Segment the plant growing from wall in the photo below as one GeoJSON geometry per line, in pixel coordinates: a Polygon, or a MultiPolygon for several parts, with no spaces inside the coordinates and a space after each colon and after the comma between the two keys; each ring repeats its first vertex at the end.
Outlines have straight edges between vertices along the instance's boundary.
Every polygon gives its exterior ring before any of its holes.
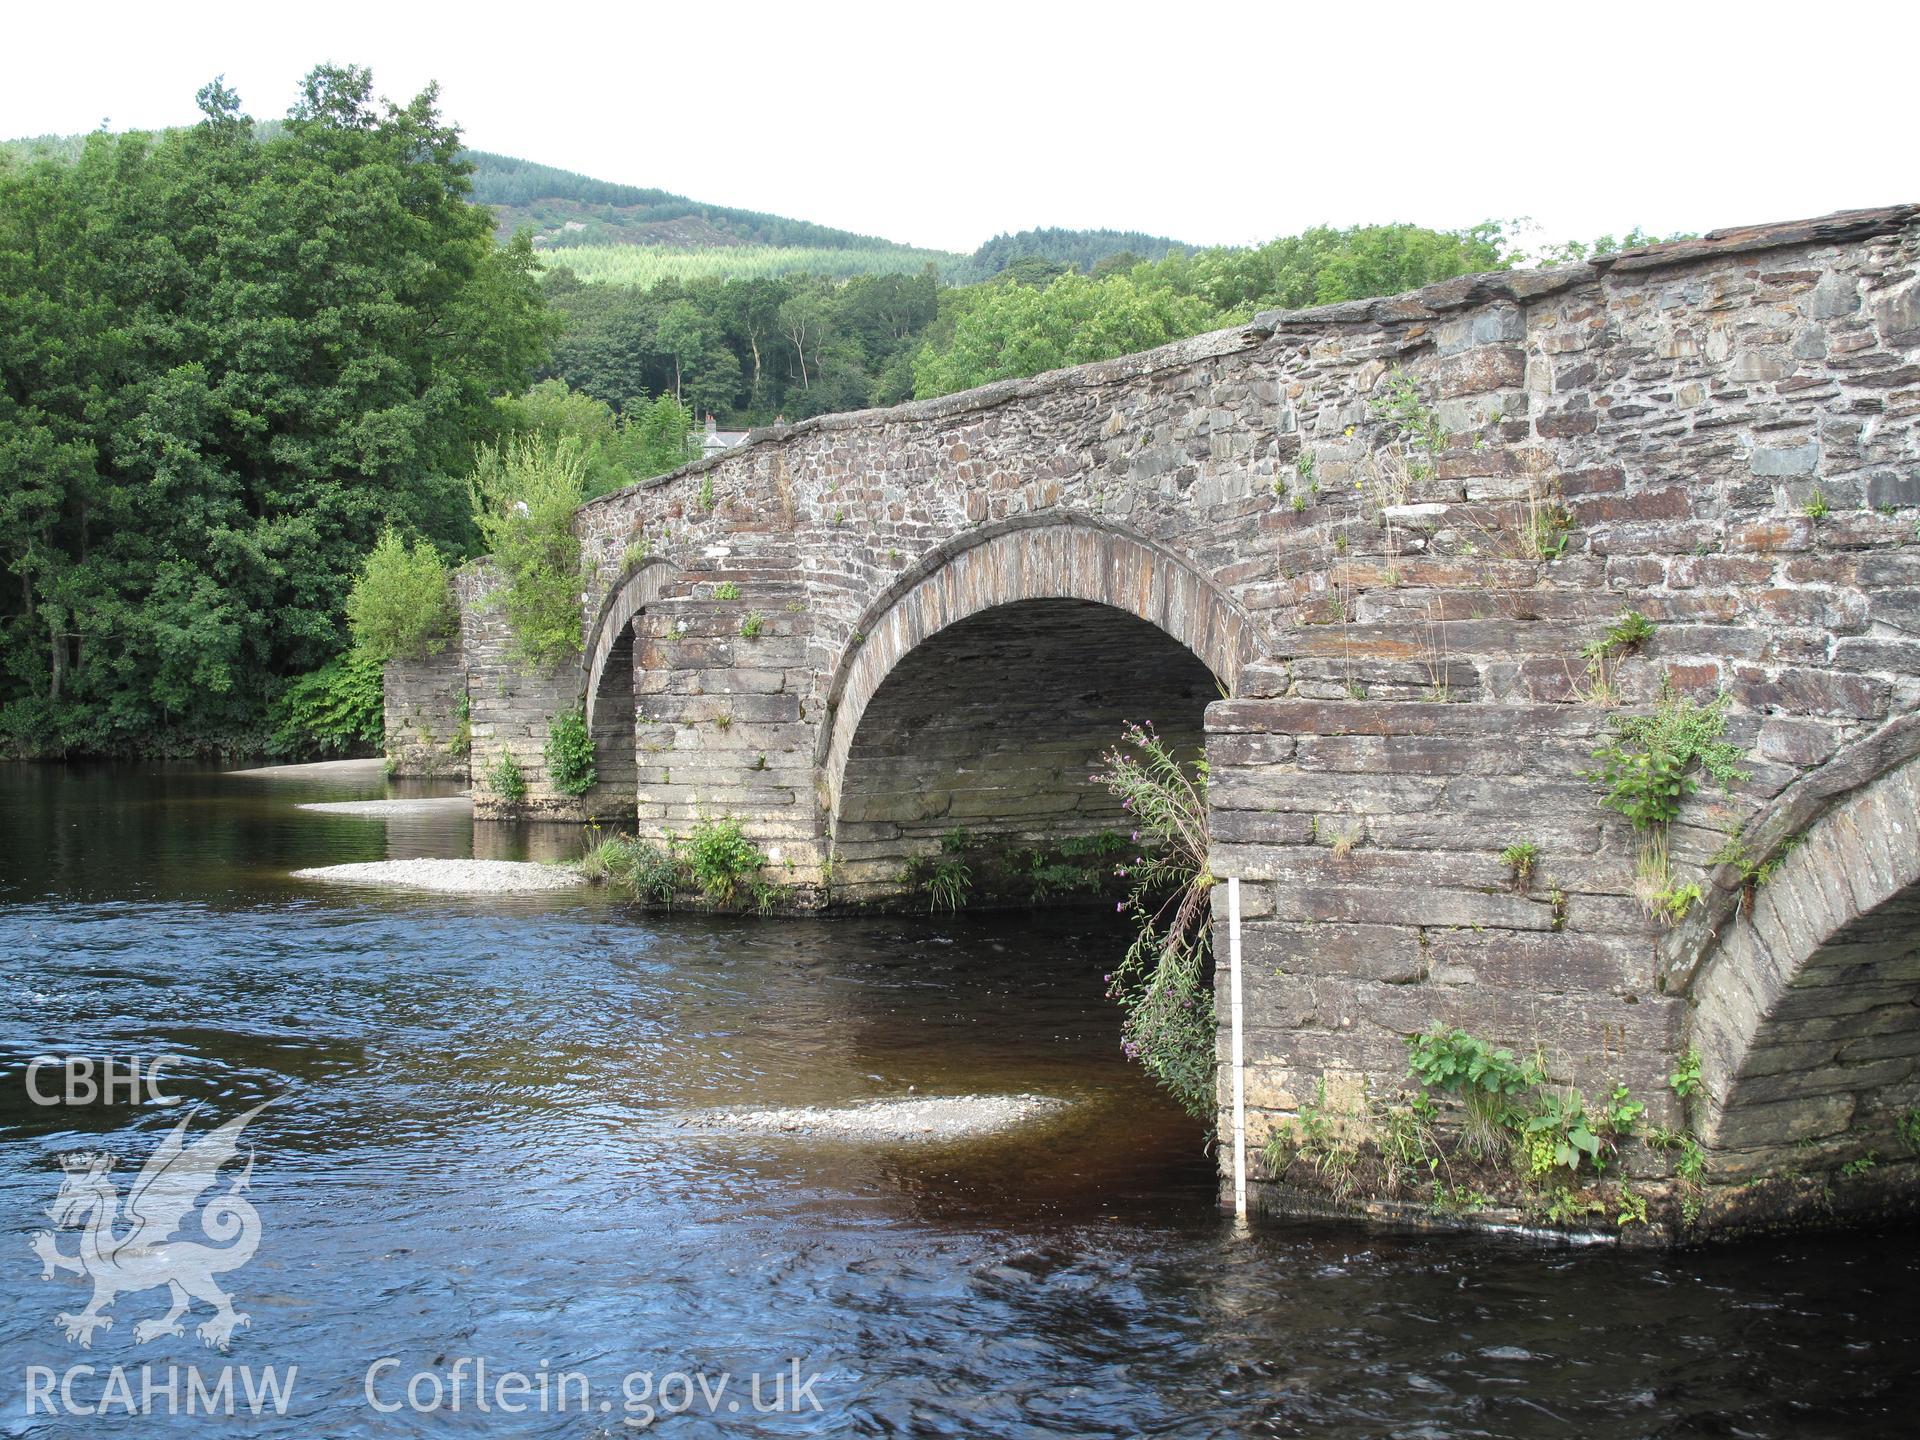
{"type": "Polygon", "coordinates": [[[1655,916],[1670,925],[1678,924],[1704,897],[1699,883],[1690,881],[1685,883],[1674,883],[1654,893],[1651,898],[1650,908],[1655,916]]]}
{"type": "Polygon", "coordinates": [[[1577,1087],[1550,1079],[1538,1054],[1526,1061],[1467,1032],[1436,1025],[1409,1039],[1409,1072],[1423,1087],[1410,1104],[1381,1102],[1357,1088],[1338,1109],[1329,1104],[1327,1079],[1320,1080],[1315,1095],[1271,1132],[1261,1155],[1273,1179],[1302,1178],[1291,1167],[1306,1165],[1319,1185],[1339,1199],[1358,1190],[1389,1197],[1415,1186],[1429,1186],[1429,1204],[1440,1214],[1497,1203],[1490,1189],[1557,1224],[1575,1224],[1617,1209],[1617,1225],[1648,1223],[1647,1194],[1624,1181],[1596,1192],[1627,1140],[1643,1136],[1650,1147],[1680,1151],[1675,1166],[1683,1207],[1696,1214],[1704,1160],[1696,1143],[1676,1132],[1642,1130],[1647,1108],[1616,1082],[1600,1104],[1592,1104],[1577,1087]],[[1457,1139],[1442,1137],[1434,1095],[1459,1096],[1467,1112],[1457,1139]],[[1455,1165],[1463,1159],[1487,1168],[1465,1175],[1488,1188],[1457,1183],[1455,1165]]]}
{"type": "Polygon", "coordinates": [[[390,524],[362,563],[345,604],[346,613],[355,648],[383,661],[394,658],[424,658],[441,652],[457,629],[458,613],[451,593],[449,572],[440,554],[428,540],[408,544],[390,524]]]}
{"type": "Polygon", "coordinates": [[[1703,1204],[1706,1163],[1704,1150],[1693,1137],[1682,1132],[1656,1127],[1646,1132],[1646,1143],[1651,1149],[1677,1152],[1674,1162],[1674,1173],[1678,1186],[1678,1199],[1682,1218],[1688,1225],[1697,1220],[1703,1204]]]}
{"type": "Polygon", "coordinates": [[[1616,1151],[1618,1139],[1631,1134],[1645,1113],[1645,1106],[1633,1100],[1626,1086],[1615,1084],[1605,1105],[1591,1111],[1582,1092],[1570,1086],[1550,1086],[1541,1081],[1519,1124],[1530,1177],[1537,1181],[1564,1172],[1563,1179],[1576,1180],[1584,1164],[1597,1175],[1603,1173],[1616,1151]]]}
{"type": "Polygon", "coordinates": [[[732,903],[742,885],[752,888],[768,858],[745,834],[738,819],[699,821],[682,843],[681,848],[690,878],[710,902],[718,904],[732,903]]]}
{"type": "Polygon", "coordinates": [[[1673,1072],[1667,1078],[1667,1082],[1676,1097],[1684,1101],[1700,1093],[1703,1089],[1702,1070],[1702,1061],[1697,1047],[1690,1047],[1673,1072]]]}
{"type": "Polygon", "coordinates": [[[517,807],[526,801],[527,787],[523,772],[512,754],[503,752],[495,762],[486,768],[484,774],[489,789],[504,803],[510,807],[517,807]]]}
{"type": "Polygon", "coordinates": [[[1358,1117],[1339,1114],[1329,1106],[1325,1078],[1318,1083],[1314,1100],[1301,1102],[1294,1120],[1271,1133],[1261,1155],[1270,1172],[1281,1176],[1296,1158],[1308,1163],[1320,1177],[1335,1199],[1345,1199],[1354,1192],[1363,1155],[1361,1137],[1363,1130],[1358,1117]]]}
{"type": "Polygon", "coordinates": [[[1784,841],[1770,858],[1759,862],[1748,853],[1743,836],[1730,836],[1708,861],[1713,865],[1728,864],[1738,871],[1742,893],[1742,909],[1751,912],[1758,890],[1769,883],[1787,857],[1803,840],[1804,836],[1795,835],[1784,841]]]}
{"type": "Polygon", "coordinates": [[[1587,662],[1584,684],[1575,684],[1576,697],[1588,703],[1611,705],[1618,699],[1614,681],[1614,669],[1620,658],[1641,648],[1654,632],[1654,624],[1641,612],[1629,609],[1623,612],[1602,635],[1582,648],[1581,655],[1587,662]]]}
{"type": "Polygon", "coordinates": [[[1556,481],[1529,474],[1528,487],[1518,522],[1520,552],[1527,558],[1542,561],[1556,560],[1565,554],[1571,541],[1574,518],[1562,499],[1556,481]]]}
{"type": "Polygon", "coordinates": [[[623,891],[640,903],[667,906],[673,902],[681,877],[681,864],[669,849],[651,841],[631,836],[612,836],[590,849],[581,862],[581,871],[588,879],[623,891]]]}
{"type": "Polygon", "coordinates": [[[1911,1153],[1920,1155],[1920,1107],[1910,1107],[1902,1113],[1897,1122],[1897,1129],[1902,1142],[1911,1153]]]}
{"type": "Polygon", "coordinates": [[[579,596],[582,585],[582,552],[572,521],[584,495],[586,465],[577,436],[554,439],[539,433],[511,438],[499,447],[480,447],[470,484],[475,522],[506,582],[499,599],[513,634],[515,655],[525,665],[547,665],[579,652],[582,647],[579,596]]]}
{"type": "MultiPolygon", "coordinates": [[[[1433,1126],[1438,1113],[1430,1098],[1421,1093],[1405,1103],[1386,1103],[1370,1098],[1357,1098],[1344,1110],[1331,1105],[1324,1076],[1317,1084],[1314,1098],[1301,1104],[1295,1117],[1275,1127],[1260,1155],[1271,1175],[1281,1179],[1296,1160],[1306,1163],[1335,1198],[1345,1198],[1363,1185],[1391,1197],[1419,1185],[1431,1185],[1435,1203],[1452,1197],[1451,1170],[1433,1126]]],[[[1491,1203],[1483,1195],[1472,1203],[1491,1203]]]]}
{"type": "Polygon", "coordinates": [[[455,727],[448,746],[449,754],[459,757],[467,757],[471,750],[472,730],[470,697],[462,692],[455,706],[455,727]]]}
{"type": "Polygon", "coordinates": [[[1433,477],[1436,459],[1447,447],[1448,437],[1434,409],[1427,403],[1414,376],[1397,367],[1386,375],[1384,393],[1371,399],[1367,406],[1376,419],[1385,423],[1391,432],[1390,455],[1406,482],[1417,484],[1433,477]]]}
{"type": "Polygon", "coordinates": [[[1523,894],[1528,890],[1540,853],[1536,843],[1529,841],[1517,841],[1502,848],[1499,859],[1509,867],[1511,887],[1517,892],[1523,894]]]}
{"type": "MultiPolygon", "coordinates": [[[[1355,487],[1362,509],[1383,527],[1383,553],[1391,574],[1402,549],[1392,510],[1407,501],[1414,487],[1432,480],[1439,457],[1450,441],[1433,408],[1427,402],[1416,379],[1408,372],[1397,367],[1386,374],[1383,391],[1368,401],[1368,410],[1375,421],[1384,427],[1386,438],[1383,444],[1369,444],[1355,487]]],[[[1356,613],[1353,562],[1343,536],[1335,548],[1344,558],[1338,574],[1328,565],[1342,630],[1345,677],[1351,699],[1365,699],[1365,691],[1353,677],[1350,631],[1356,613]]],[[[1432,699],[1449,699],[1443,667],[1429,660],[1432,699]]],[[[1302,476],[1314,494],[1320,489],[1310,460],[1302,476]]],[[[1437,650],[1442,631],[1430,634],[1430,650],[1437,650]]],[[[1352,440],[1359,427],[1347,426],[1345,436],[1352,440]]],[[[1304,497],[1296,491],[1296,508],[1304,508],[1304,497]]]]}
{"type": "Polygon", "coordinates": [[[714,586],[712,593],[712,598],[717,601],[726,601],[737,600],[740,596],[739,586],[734,581],[723,581],[714,586]]]}
{"type": "Polygon", "coordinates": [[[1600,803],[1625,815],[1642,838],[1637,864],[1638,892],[1650,913],[1672,918],[1677,907],[1682,915],[1699,893],[1697,886],[1682,905],[1684,887],[1675,887],[1668,862],[1667,830],[1687,796],[1697,790],[1701,772],[1728,788],[1747,774],[1738,768],[1740,750],[1721,738],[1725,733],[1727,696],[1702,706],[1666,688],[1651,714],[1614,718],[1607,738],[1593,754],[1599,765],[1582,776],[1606,788],[1600,803]]]}
{"type": "Polygon", "coordinates": [[[1542,1092],[1532,1113],[1525,1116],[1521,1126],[1529,1175],[1539,1181],[1558,1169],[1577,1172],[1584,1158],[1593,1162],[1596,1169],[1603,1168],[1600,1138],[1587,1114],[1584,1097],[1574,1090],[1542,1092]]]}
{"type": "Polygon", "coordinates": [[[1026,887],[1029,898],[1037,904],[1064,893],[1097,892],[1114,872],[1114,860],[1126,850],[1129,842],[1115,830],[1104,830],[1091,836],[1069,836],[1050,846],[1029,847],[1014,851],[1009,860],[1012,875],[1026,887]]]}
{"type": "Polygon", "coordinates": [[[1430,1092],[1450,1093],[1462,1099],[1465,1110],[1463,1142],[1470,1154],[1487,1161],[1505,1155],[1511,1142],[1510,1128],[1516,1105],[1514,1097],[1541,1082],[1537,1064],[1517,1061],[1510,1050],[1495,1047],[1461,1029],[1436,1026],[1407,1040],[1410,1072],[1430,1092]]]}
{"type": "Polygon", "coordinates": [[[566,794],[580,796],[592,788],[597,778],[593,743],[581,710],[575,708],[552,719],[544,751],[549,778],[557,789],[566,794]]]}
{"type": "Polygon", "coordinates": [[[1091,777],[1118,797],[1135,824],[1142,857],[1119,871],[1129,882],[1129,893],[1118,907],[1133,918],[1135,939],[1108,978],[1109,996],[1123,1008],[1122,1050],[1196,1116],[1211,1120],[1215,1111],[1215,1020],[1210,981],[1211,911],[1209,893],[1215,882],[1207,867],[1206,774],[1203,760],[1189,774],[1148,723],[1128,725],[1119,744],[1103,756],[1105,769],[1091,777]]]}
{"type": "Polygon", "coordinates": [[[973,872],[963,857],[976,846],[975,839],[965,827],[957,827],[941,836],[937,853],[912,857],[898,872],[897,880],[903,887],[927,895],[929,913],[944,910],[956,913],[964,904],[973,884],[973,872]]]}
{"type": "Polygon", "coordinates": [[[743,638],[750,639],[756,639],[762,634],[766,618],[758,611],[752,611],[742,619],[740,626],[740,633],[743,638]]]}
{"type": "Polygon", "coordinates": [[[931,861],[925,887],[929,900],[929,911],[945,910],[954,913],[964,904],[972,883],[971,868],[958,855],[940,855],[931,861]]]}

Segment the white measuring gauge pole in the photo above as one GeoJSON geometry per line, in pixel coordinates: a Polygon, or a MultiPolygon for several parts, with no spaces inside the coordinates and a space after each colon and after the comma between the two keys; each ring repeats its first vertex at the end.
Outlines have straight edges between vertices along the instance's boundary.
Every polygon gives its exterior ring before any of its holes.
{"type": "Polygon", "coordinates": [[[1242,959],[1240,885],[1239,878],[1228,878],[1229,957],[1230,985],[1234,1207],[1236,1218],[1244,1221],[1247,1213],[1247,1194],[1242,959]]]}

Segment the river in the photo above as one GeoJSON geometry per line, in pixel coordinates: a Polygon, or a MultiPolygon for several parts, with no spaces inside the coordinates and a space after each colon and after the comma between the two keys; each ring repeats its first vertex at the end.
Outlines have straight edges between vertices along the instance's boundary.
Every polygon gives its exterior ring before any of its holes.
{"type": "MultiPolygon", "coordinates": [[[[479,900],[334,890],[288,878],[299,866],[428,854],[547,858],[579,843],[576,833],[474,825],[459,813],[380,820],[302,811],[297,802],[384,794],[378,775],[282,780],[174,767],[0,767],[0,1427],[7,1435],[621,1435],[768,1435],[1911,1436],[1920,1406],[1920,1249],[1912,1232],[1808,1238],[1673,1255],[1561,1249],[1486,1238],[1386,1238],[1352,1227],[1236,1226],[1219,1212],[1199,1129],[1124,1063],[1101,975],[1123,941],[1100,913],[812,920],[638,915],[596,891],[479,900]],[[189,1139],[268,1100],[205,1200],[227,1191],[250,1149],[258,1251],[220,1280],[249,1319],[224,1355],[195,1336],[212,1309],[196,1300],[180,1335],[137,1342],[135,1324],[167,1309],[166,1289],[125,1290],[83,1350],[54,1324],[91,1293],[77,1274],[42,1279],[35,1247],[74,1151],[108,1151],[122,1195],[187,1107],[33,1103],[26,1070],[40,1056],[172,1057],[160,1091],[194,1103],[189,1139]],[[1063,1117],[996,1140],[887,1146],[686,1129],[699,1110],[967,1093],[1036,1093],[1074,1101],[1063,1117]],[[245,1389],[269,1367],[288,1383],[283,1414],[246,1415],[245,1389]],[[212,1393],[226,1370],[241,1415],[187,1414],[195,1383],[212,1393]]],[[[79,1230],[55,1229],[60,1254],[75,1254],[79,1230]]],[[[42,1068],[41,1095],[69,1072],[42,1068]]]]}

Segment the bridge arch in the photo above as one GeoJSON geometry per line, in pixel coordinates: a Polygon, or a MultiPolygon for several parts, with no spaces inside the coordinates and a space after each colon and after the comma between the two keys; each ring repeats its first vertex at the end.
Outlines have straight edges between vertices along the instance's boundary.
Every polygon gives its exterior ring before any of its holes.
{"type": "Polygon", "coordinates": [[[1086,785],[1086,772],[1126,719],[1162,721],[1186,754],[1199,745],[1204,706],[1233,688],[1256,649],[1256,627],[1240,609],[1186,561],[1138,536],[1091,523],[1007,525],[937,551],[872,604],[835,670],[817,757],[823,825],[836,860],[836,887],[879,883],[951,829],[987,830],[1007,845],[1034,846],[1125,826],[1110,800],[1086,785]]]}
{"type": "Polygon", "coordinates": [[[1716,1179],[1731,1180],[1788,1169],[1829,1169],[1873,1151],[1884,1159],[1908,1153],[1900,1121],[1920,1102],[1920,759],[1908,756],[1841,798],[1812,822],[1747,909],[1730,919],[1692,982],[1691,1036],[1702,1063],[1699,1130],[1716,1179]]]}
{"type": "MultiPolygon", "coordinates": [[[[631,678],[632,621],[679,577],[678,567],[663,559],[649,558],[626,572],[609,592],[588,629],[584,649],[584,701],[586,718],[590,731],[599,719],[604,723],[613,719],[599,702],[603,690],[621,669],[620,658],[626,657],[625,673],[631,678]]],[[[626,707],[616,703],[616,712],[630,707],[631,695],[624,696],[626,707]]]]}
{"type": "Polygon", "coordinates": [[[873,695],[907,655],[938,632],[989,609],[1035,599],[1076,600],[1107,606],[1147,621],[1188,648],[1232,694],[1242,668],[1257,656],[1257,630],[1245,612],[1183,559],[1135,534],[1083,521],[1009,525],[973,534],[940,548],[867,608],[837,666],[828,699],[831,720],[822,732],[820,760],[829,810],[837,809],[841,781],[854,736],[873,695]]]}

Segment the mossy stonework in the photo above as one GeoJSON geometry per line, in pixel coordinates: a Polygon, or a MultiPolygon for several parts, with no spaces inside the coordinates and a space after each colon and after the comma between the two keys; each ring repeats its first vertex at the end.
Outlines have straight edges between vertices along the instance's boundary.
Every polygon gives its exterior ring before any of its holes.
{"type": "MultiPolygon", "coordinates": [[[[1370,1211],[1412,1223],[1514,1221],[1672,1240],[1920,1207],[1920,969],[1913,762],[1920,739],[1920,206],[1720,233],[1558,270],[1462,278],[1399,297],[1286,313],[1135,356],[889,410],[813,419],[582,507],[581,656],[535,674],[516,666],[480,566],[459,577],[472,775],[511,752],[527,783],[520,813],[616,819],[654,840],[737,819],[786,904],[927,903],[965,893],[986,850],[942,857],[943,835],[1036,852],[1126,826],[1092,776],[1123,720],[1145,720],[1210,760],[1211,873],[1244,882],[1252,1149],[1285,1131],[1254,1191],[1270,1209],[1370,1211]],[[1452,1026],[1534,1063],[1503,1171],[1456,1158],[1460,1097],[1426,1094],[1409,1074],[1407,1038],[1452,1026]],[[594,741],[594,787],[573,798],[545,775],[545,725],[579,706],[594,741]],[[1625,813],[1601,800],[1638,787],[1667,797],[1625,813]],[[1695,748],[1645,754],[1645,736],[1677,735],[1695,748]],[[1675,722],[1620,730],[1623,714],[1675,722]]],[[[462,722],[416,716],[437,736],[462,722]]]]}

